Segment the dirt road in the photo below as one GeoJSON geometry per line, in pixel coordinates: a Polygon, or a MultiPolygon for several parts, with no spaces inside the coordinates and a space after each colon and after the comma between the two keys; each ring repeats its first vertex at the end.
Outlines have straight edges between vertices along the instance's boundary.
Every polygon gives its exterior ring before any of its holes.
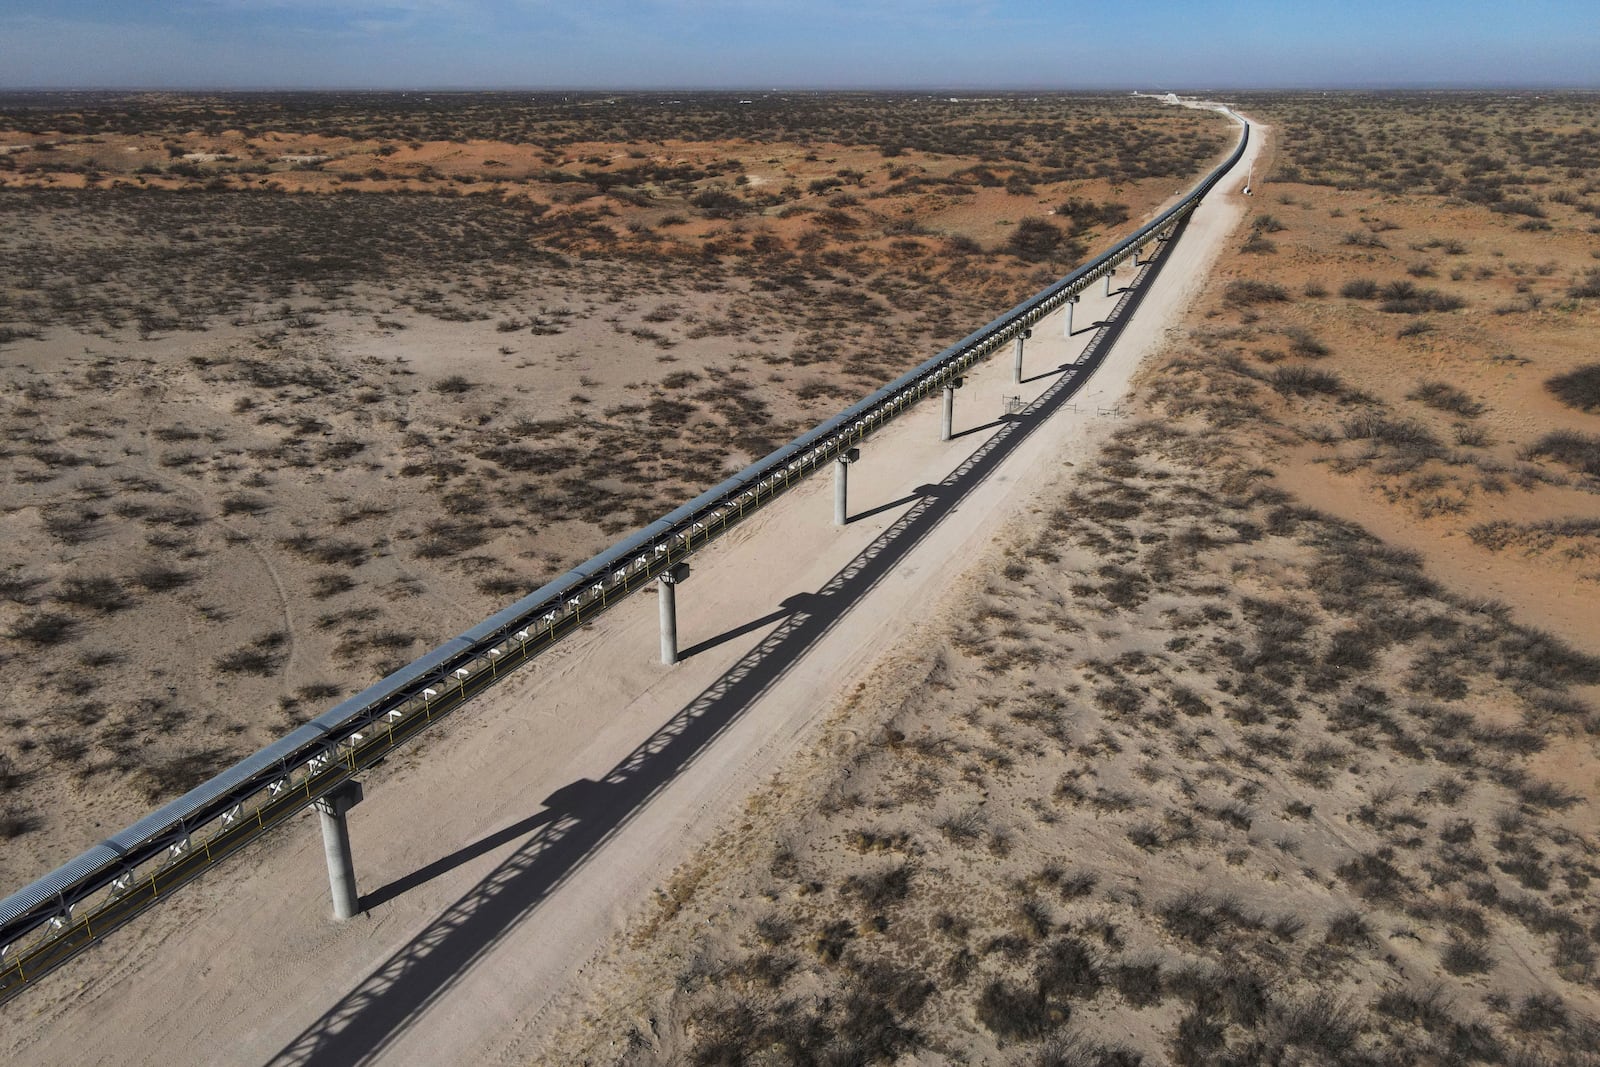
{"type": "Polygon", "coordinates": [[[1201,206],[1092,378],[1057,392],[1053,412],[1013,423],[1002,418],[1007,397],[1040,398],[1080,355],[1115,302],[1098,283],[1083,295],[1070,339],[1055,316],[1034,329],[1022,386],[1012,384],[1010,346],[970,377],[956,399],[956,439],[938,441],[939,404],[929,401],[868,443],[851,473],[851,524],[832,526],[832,486],[819,477],[699,556],[678,595],[680,641],[689,654],[676,668],[657,664],[655,598],[638,595],[484,698],[438,736],[374,774],[350,822],[365,914],[343,926],[331,921],[320,841],[312,816],[44,981],[0,1018],[0,1049],[9,1063],[525,1063],[562,993],[660,884],[898,642],[910,621],[933,609],[954,576],[983,560],[1009,517],[1028,510],[1042,484],[1090,454],[1139,364],[1172,329],[1241,214],[1236,194],[1261,138],[1253,136],[1250,154],[1201,206]],[[985,476],[946,481],[964,463],[985,476]]]}

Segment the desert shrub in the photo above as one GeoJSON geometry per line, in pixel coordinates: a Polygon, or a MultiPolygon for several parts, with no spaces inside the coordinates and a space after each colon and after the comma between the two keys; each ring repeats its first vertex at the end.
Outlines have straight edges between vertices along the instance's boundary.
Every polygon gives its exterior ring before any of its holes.
{"type": "Polygon", "coordinates": [[[1420,289],[1409,281],[1401,280],[1390,283],[1382,288],[1378,294],[1381,299],[1378,310],[1392,314],[1419,314],[1425,312],[1442,312],[1455,310],[1465,306],[1465,301],[1452,295],[1445,294],[1433,289],[1420,289]]]}
{"type": "Polygon", "coordinates": [[[0,752],[0,793],[8,793],[19,787],[25,780],[25,775],[17,767],[12,757],[7,753],[0,752]]]}
{"type": "Polygon", "coordinates": [[[1345,283],[1341,288],[1340,295],[1349,299],[1369,300],[1377,297],[1379,290],[1378,282],[1368,279],[1356,279],[1345,283]]]}
{"type": "Polygon", "coordinates": [[[1133,1007],[1140,1008],[1151,1006],[1160,1002],[1165,997],[1161,963],[1157,960],[1123,963],[1114,968],[1111,973],[1112,984],[1119,994],[1133,1007]]]}
{"type": "Polygon", "coordinates": [[[1444,382],[1430,380],[1421,382],[1407,395],[1407,399],[1416,400],[1434,409],[1453,413],[1468,418],[1476,417],[1484,411],[1483,405],[1475,400],[1463,390],[1444,382]]]}
{"type": "Polygon", "coordinates": [[[1521,802],[1531,808],[1564,810],[1581,802],[1583,798],[1577,794],[1569,791],[1554,783],[1541,780],[1533,780],[1521,784],[1516,791],[1521,802]]]}
{"type": "Polygon", "coordinates": [[[978,1021],[998,1037],[1014,1040],[1025,1041],[1040,1037],[1052,1027],[1066,1022],[1069,1011],[1066,1004],[1051,1008],[1039,993],[1002,979],[995,979],[988,983],[978,1000],[976,1014],[978,1021]]]}
{"type": "Polygon", "coordinates": [[[1070,219],[1073,233],[1081,233],[1098,225],[1105,226],[1118,226],[1130,218],[1130,209],[1126,204],[1111,202],[1100,203],[1082,197],[1072,197],[1055,208],[1056,215],[1070,219]]]}
{"type": "Polygon", "coordinates": [[[1341,244],[1348,246],[1375,249],[1383,249],[1388,247],[1386,243],[1374,233],[1367,231],[1348,231],[1341,239],[1341,244]]]}
{"type": "Polygon", "coordinates": [[[357,585],[348,575],[342,572],[324,572],[314,576],[312,582],[312,596],[317,599],[324,599],[351,590],[357,585]]]}
{"type": "Polygon", "coordinates": [[[900,902],[910,894],[912,873],[911,865],[907,863],[877,872],[852,875],[846,880],[842,888],[843,895],[857,899],[868,908],[878,910],[900,902]]]}
{"type": "Polygon", "coordinates": [[[358,566],[366,561],[369,549],[354,542],[331,538],[321,539],[304,531],[279,541],[282,546],[326,565],[343,564],[353,567],[358,566]]]}
{"type": "Polygon", "coordinates": [[[3,807],[0,811],[0,840],[10,840],[28,833],[38,828],[41,821],[32,814],[3,807]]]}
{"type": "Polygon", "coordinates": [[[1194,1008],[1181,1018],[1171,1041],[1172,1062],[1182,1067],[1195,1067],[1213,1062],[1212,1054],[1222,1047],[1225,1039],[1223,1023],[1199,1008],[1194,1008]]]}
{"type": "Polygon", "coordinates": [[[1600,363],[1587,365],[1565,374],[1549,378],[1545,384],[1546,389],[1562,403],[1587,412],[1600,412],[1600,363]]]}
{"type": "Polygon", "coordinates": [[[79,628],[78,622],[69,616],[49,611],[41,611],[27,614],[14,623],[7,635],[12,639],[43,647],[57,645],[74,638],[79,628]]]}
{"type": "Polygon", "coordinates": [[[1584,278],[1574,282],[1568,289],[1568,295],[1575,299],[1600,297],[1600,267],[1586,271],[1584,278]]]}
{"type": "Polygon", "coordinates": [[[449,558],[487,543],[489,535],[480,523],[468,521],[459,522],[444,520],[432,520],[425,526],[425,535],[421,540],[416,551],[417,557],[430,559],[449,558]]]}
{"type": "Polygon", "coordinates": [[[47,533],[66,544],[71,545],[82,544],[95,536],[98,522],[101,516],[94,512],[79,509],[51,508],[42,513],[42,523],[47,533]]]}
{"type": "Polygon", "coordinates": [[[1518,627],[1501,636],[1499,643],[1500,658],[1495,667],[1496,676],[1546,686],[1554,684],[1600,684],[1600,658],[1577,650],[1551,634],[1529,627],[1518,627]]]}
{"type": "Polygon", "coordinates": [[[1350,1062],[1357,1058],[1348,1056],[1363,1026],[1362,1021],[1347,1003],[1333,996],[1317,995],[1299,1001],[1287,1007],[1276,1021],[1284,1043],[1308,1050],[1316,1055],[1306,1058],[1311,1062],[1350,1062]]]}
{"type": "Polygon", "coordinates": [[[254,495],[242,493],[236,493],[225,497],[222,502],[222,512],[224,516],[242,515],[257,515],[267,510],[270,506],[266,500],[254,495]]]}
{"type": "Polygon", "coordinates": [[[1105,1045],[1078,1035],[1050,1038],[1031,1063],[1033,1067],[1137,1067],[1144,1062],[1142,1054],[1120,1045],[1105,1045]]]}
{"type": "Polygon", "coordinates": [[[1274,254],[1277,250],[1276,243],[1267,238],[1260,230],[1254,230],[1241,247],[1240,252],[1248,254],[1274,254]]]}
{"type": "Polygon", "coordinates": [[[1536,219],[1542,219],[1546,217],[1545,211],[1534,201],[1526,199],[1506,199],[1490,205],[1490,210],[1502,214],[1514,214],[1536,219]]]}
{"type": "Polygon", "coordinates": [[[1057,884],[1057,889],[1064,898],[1069,900],[1089,896],[1093,891],[1098,881],[1098,876],[1091,871],[1081,871],[1063,877],[1057,884]]]}
{"type": "Polygon", "coordinates": [[[1397,447],[1425,451],[1433,451],[1439,449],[1439,442],[1427,428],[1420,423],[1409,419],[1388,419],[1374,413],[1364,412],[1347,420],[1342,428],[1344,436],[1350,440],[1369,439],[1397,447]]]}
{"type": "Polygon", "coordinates": [[[1046,260],[1058,255],[1068,240],[1067,235],[1058,227],[1044,219],[1024,218],[1007,237],[1003,247],[1005,251],[1021,259],[1032,261],[1046,260]]]}
{"type": "Polygon", "coordinates": [[[1433,1028],[1449,1020],[1444,992],[1439,986],[1433,986],[1420,990],[1388,990],[1373,1001],[1373,1009],[1385,1016],[1433,1028]]]}
{"type": "Polygon", "coordinates": [[[120,582],[108,576],[89,576],[66,579],[56,597],[58,601],[82,608],[108,613],[119,611],[129,607],[130,598],[120,582]]]}
{"type": "Polygon", "coordinates": [[[1330,354],[1330,348],[1306,329],[1296,327],[1285,330],[1284,334],[1290,340],[1290,353],[1305,358],[1323,358],[1330,354]]]}
{"type": "Polygon", "coordinates": [[[37,587],[44,584],[45,579],[18,573],[0,574],[0,597],[18,604],[27,604],[36,602],[32,595],[37,587]]]}
{"type": "Polygon", "coordinates": [[[163,592],[179,588],[190,583],[195,578],[192,573],[158,564],[152,564],[140,568],[133,576],[133,581],[148,592],[163,592]]]}
{"type": "Polygon", "coordinates": [[[288,635],[280,631],[261,635],[248,645],[224,654],[215,661],[216,669],[224,673],[240,673],[269,676],[275,672],[285,657],[288,635]]]}
{"type": "Polygon", "coordinates": [[[1514,1024],[1517,1029],[1523,1031],[1546,1031],[1564,1029],[1568,1026],[1568,1015],[1565,1005],[1559,996],[1548,993],[1533,993],[1524,999],[1515,1016],[1514,1024]]]}
{"type": "Polygon", "coordinates": [[[1413,883],[1395,867],[1387,849],[1378,852],[1361,855],[1337,867],[1336,873],[1350,888],[1364,898],[1377,902],[1388,902],[1400,899],[1401,891],[1410,887],[1413,883]]]}
{"type": "Polygon", "coordinates": [[[966,235],[948,235],[944,240],[943,246],[946,254],[953,256],[978,255],[983,252],[982,246],[975,240],[966,235]]]}
{"type": "Polygon", "coordinates": [[[1229,926],[1256,927],[1260,925],[1260,920],[1241,911],[1236,901],[1227,897],[1215,899],[1197,890],[1190,890],[1159,908],[1159,916],[1164,926],[1174,935],[1202,946],[1229,926]]]}
{"type": "Polygon", "coordinates": [[[1224,303],[1232,307],[1244,307],[1269,303],[1285,302],[1289,300],[1289,293],[1284,287],[1271,283],[1248,279],[1239,279],[1229,283],[1224,292],[1224,303]]]}
{"type": "Polygon", "coordinates": [[[1450,974],[1462,976],[1489,972],[1493,965],[1493,959],[1481,945],[1454,937],[1452,937],[1441,954],[1441,964],[1450,974]]]}
{"type": "Polygon", "coordinates": [[[700,210],[706,218],[735,218],[751,211],[752,206],[724,187],[714,186],[703,190],[690,198],[689,203],[700,210]]]}
{"type": "Polygon", "coordinates": [[[1329,919],[1324,936],[1325,943],[1339,947],[1367,946],[1373,943],[1372,934],[1361,912],[1350,910],[1335,915],[1329,919]]]}
{"type": "Polygon", "coordinates": [[[434,391],[445,395],[458,394],[463,394],[474,389],[476,385],[461,375],[451,375],[441,379],[433,385],[434,391]]]}
{"type": "Polygon", "coordinates": [[[1103,983],[1100,963],[1093,952],[1079,938],[1068,936],[1056,940],[1047,947],[1035,971],[1036,984],[1043,995],[1073,998],[1092,998],[1097,995],[1103,983]]]}
{"type": "Polygon", "coordinates": [[[946,818],[938,824],[938,828],[947,839],[957,842],[972,841],[981,837],[984,831],[985,825],[981,810],[974,808],[946,818]]]}
{"type": "Polygon", "coordinates": [[[154,803],[180,795],[207,780],[235,756],[220,747],[151,759],[138,769],[134,779],[147,801],[154,803]]]}
{"type": "Polygon", "coordinates": [[[1570,430],[1557,430],[1545,435],[1527,447],[1523,453],[1524,458],[1546,457],[1591,477],[1600,477],[1600,435],[1588,434],[1570,430]]]}

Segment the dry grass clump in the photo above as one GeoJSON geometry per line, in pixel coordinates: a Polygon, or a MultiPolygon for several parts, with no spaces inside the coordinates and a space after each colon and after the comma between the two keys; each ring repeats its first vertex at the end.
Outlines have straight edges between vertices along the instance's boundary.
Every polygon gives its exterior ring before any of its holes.
{"type": "Polygon", "coordinates": [[[1528,458],[1547,457],[1587,476],[1600,478],[1600,435],[1590,434],[1569,430],[1557,430],[1543,435],[1525,448],[1524,455],[1528,458]]]}
{"type": "Polygon", "coordinates": [[[1274,389],[1283,394],[1302,396],[1319,394],[1337,397],[1345,392],[1343,380],[1336,373],[1295,366],[1276,368],[1268,379],[1274,389]]]}
{"type": "Polygon", "coordinates": [[[73,639],[81,627],[76,619],[58,612],[41,611],[26,614],[18,618],[8,632],[8,636],[14,640],[36,646],[53,646],[73,639]]]}
{"type": "Polygon", "coordinates": [[[215,664],[216,669],[225,673],[244,673],[262,675],[270,675],[276,672],[282,664],[288,642],[288,634],[281,632],[275,632],[259,636],[249,644],[218,657],[215,664]]]}
{"type": "Polygon", "coordinates": [[[1448,383],[1437,381],[1423,381],[1407,395],[1407,399],[1416,400],[1434,409],[1458,415],[1465,418],[1475,418],[1483,413],[1484,405],[1459,388],[1448,383]]]}
{"type": "Polygon", "coordinates": [[[1290,299],[1288,291],[1282,286],[1272,283],[1249,279],[1240,279],[1229,283],[1224,292],[1224,300],[1231,306],[1246,307],[1254,305],[1284,302],[1290,299]]]}

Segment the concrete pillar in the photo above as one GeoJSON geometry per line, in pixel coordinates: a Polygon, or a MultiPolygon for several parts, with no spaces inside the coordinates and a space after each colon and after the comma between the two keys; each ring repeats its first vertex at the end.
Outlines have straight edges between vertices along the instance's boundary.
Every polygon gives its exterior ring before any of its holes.
{"type": "Polygon", "coordinates": [[[1104,277],[1105,285],[1104,293],[1108,298],[1111,294],[1112,280],[1115,274],[1115,270],[1109,270],[1104,277]]]}
{"type": "Polygon", "coordinates": [[[848,465],[859,459],[859,448],[849,448],[836,458],[835,469],[834,524],[840,527],[848,523],[848,465]]]}
{"type": "Polygon", "coordinates": [[[673,665],[679,661],[678,650],[675,587],[689,576],[690,570],[686,563],[677,563],[659,576],[658,585],[661,660],[664,665],[673,665]]]}
{"type": "Polygon", "coordinates": [[[1015,340],[1013,375],[1013,382],[1019,385],[1022,381],[1023,371],[1024,345],[1026,339],[1031,337],[1031,330],[1025,330],[1018,334],[1015,340]]]}
{"type": "Polygon", "coordinates": [[[1073,323],[1074,309],[1079,300],[1077,295],[1070,296],[1065,304],[1064,332],[1062,337],[1066,338],[1070,338],[1073,332],[1073,323]]]}
{"type": "Polygon", "coordinates": [[[363,791],[360,782],[347,781],[314,802],[320,816],[335,920],[343,921],[353,917],[360,911],[346,813],[363,799],[363,791]]]}
{"type": "Polygon", "coordinates": [[[952,439],[953,431],[953,411],[955,390],[956,386],[952,383],[945,386],[943,392],[943,403],[940,441],[948,441],[952,439]]]}

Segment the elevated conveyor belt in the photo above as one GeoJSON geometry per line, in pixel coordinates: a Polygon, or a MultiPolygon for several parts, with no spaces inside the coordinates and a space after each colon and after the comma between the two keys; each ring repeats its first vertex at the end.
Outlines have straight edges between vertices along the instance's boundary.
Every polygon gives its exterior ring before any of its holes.
{"type": "Polygon", "coordinates": [[[1237,148],[1174,206],[1106,252],[849,408],[660,519],[143,818],[0,903],[0,1002],[210,867],[374,764],[593,617],[634,592],[890,422],[920,399],[939,390],[1176,227],[1244,155],[1250,126],[1229,110],[1242,129],[1237,148]]]}

